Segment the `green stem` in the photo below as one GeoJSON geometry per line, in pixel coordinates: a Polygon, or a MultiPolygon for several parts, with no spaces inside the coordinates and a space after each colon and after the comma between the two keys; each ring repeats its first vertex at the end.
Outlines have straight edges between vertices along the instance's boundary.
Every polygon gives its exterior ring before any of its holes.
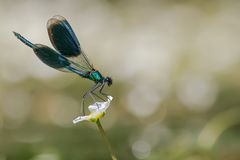
{"type": "Polygon", "coordinates": [[[116,156],[113,150],[109,141],[103,128],[100,122],[100,120],[97,120],[96,123],[98,127],[99,131],[101,134],[106,144],[111,155],[112,160],[117,160],[116,156]]]}

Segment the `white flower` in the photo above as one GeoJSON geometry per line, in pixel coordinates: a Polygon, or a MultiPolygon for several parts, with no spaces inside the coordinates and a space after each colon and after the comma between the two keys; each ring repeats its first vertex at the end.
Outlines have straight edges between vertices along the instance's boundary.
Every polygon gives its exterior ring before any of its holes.
{"type": "Polygon", "coordinates": [[[111,100],[112,102],[113,97],[111,96],[107,96],[108,98],[109,99],[105,102],[96,102],[88,107],[88,108],[90,112],[90,114],[86,116],[79,116],[73,120],[74,125],[75,124],[82,121],[86,121],[95,122],[99,119],[103,117],[105,115],[106,111],[110,105],[111,100]]]}

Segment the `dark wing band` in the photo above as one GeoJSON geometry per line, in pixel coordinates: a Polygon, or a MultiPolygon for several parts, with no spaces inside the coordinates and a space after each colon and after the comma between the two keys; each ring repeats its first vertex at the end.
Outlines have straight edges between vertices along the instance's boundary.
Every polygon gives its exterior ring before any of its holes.
{"type": "Polygon", "coordinates": [[[42,62],[51,67],[62,71],[67,71],[75,73],[81,76],[82,77],[86,78],[87,76],[86,72],[80,68],[78,68],[82,66],[79,66],[70,60],[69,60],[62,55],[58,53],[52,49],[47,46],[40,44],[35,44],[36,48],[33,49],[35,53],[42,62]]]}
{"type": "Polygon", "coordinates": [[[65,58],[59,54],[54,50],[50,48],[47,46],[40,44],[35,44],[36,48],[33,49],[35,53],[42,62],[51,67],[57,69],[65,68],[65,67],[70,65],[70,62],[65,58]]]}
{"type": "Polygon", "coordinates": [[[48,20],[47,25],[48,32],[50,40],[55,49],[57,50],[63,55],[67,57],[75,57],[81,54],[81,51],[80,44],[73,30],[67,20],[63,17],[59,15],[58,15],[48,20]]]}

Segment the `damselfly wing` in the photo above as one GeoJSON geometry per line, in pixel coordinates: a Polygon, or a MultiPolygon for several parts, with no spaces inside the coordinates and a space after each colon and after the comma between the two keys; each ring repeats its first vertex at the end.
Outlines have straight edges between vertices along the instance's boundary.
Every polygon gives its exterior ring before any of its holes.
{"type": "Polygon", "coordinates": [[[89,61],[87,57],[84,53],[80,46],[80,44],[72,28],[68,22],[65,18],[59,15],[58,15],[48,20],[47,24],[48,34],[51,42],[55,49],[59,51],[60,53],[61,54],[75,62],[82,65],[81,66],[86,70],[90,70],[91,71],[94,69],[92,64],[89,61]]]}

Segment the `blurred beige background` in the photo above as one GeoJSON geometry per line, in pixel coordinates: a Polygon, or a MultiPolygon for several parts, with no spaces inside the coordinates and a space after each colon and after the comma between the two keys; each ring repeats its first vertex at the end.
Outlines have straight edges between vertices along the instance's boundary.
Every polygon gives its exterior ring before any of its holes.
{"type": "Polygon", "coordinates": [[[93,84],[73,74],[63,73],[48,67],[39,60],[30,49],[14,37],[12,31],[18,32],[34,43],[41,43],[52,47],[47,34],[46,23],[48,19],[57,14],[64,16],[70,23],[79,39],[82,47],[93,64],[98,69],[105,75],[113,78],[113,86],[105,90],[115,98],[103,121],[105,127],[119,159],[175,160],[240,160],[239,126],[240,122],[240,76],[239,72],[240,64],[240,1],[234,0],[143,0],[122,1],[112,0],[46,1],[34,1],[30,0],[8,1],[0,0],[0,16],[1,20],[0,35],[0,45],[1,49],[0,60],[0,160],[49,160],[110,159],[107,150],[99,135],[94,124],[84,123],[73,125],[71,120],[79,114],[81,96],[93,84]]]}

